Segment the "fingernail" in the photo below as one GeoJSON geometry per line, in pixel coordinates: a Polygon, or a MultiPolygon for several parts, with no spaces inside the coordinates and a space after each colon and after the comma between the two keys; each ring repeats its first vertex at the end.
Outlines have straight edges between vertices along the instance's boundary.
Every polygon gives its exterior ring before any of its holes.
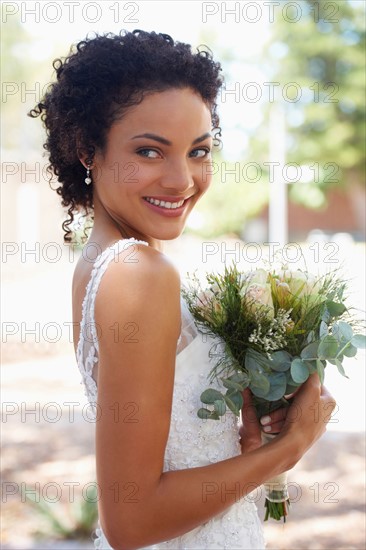
{"type": "Polygon", "coordinates": [[[271,426],[265,426],[263,429],[264,432],[270,432],[271,430],[271,426]]]}
{"type": "Polygon", "coordinates": [[[264,416],[260,419],[260,423],[263,425],[269,424],[271,421],[271,417],[269,416],[264,416]]]}

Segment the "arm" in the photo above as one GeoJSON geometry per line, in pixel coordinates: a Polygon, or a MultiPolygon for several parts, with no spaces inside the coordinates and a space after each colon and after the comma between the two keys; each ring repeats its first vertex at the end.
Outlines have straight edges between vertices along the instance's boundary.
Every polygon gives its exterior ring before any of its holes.
{"type": "MultiPolygon", "coordinates": [[[[270,477],[288,469],[294,465],[303,453],[303,449],[322,430],[311,425],[308,435],[295,438],[292,423],[288,422],[281,435],[263,449],[259,448],[246,454],[204,467],[163,473],[163,459],[169,431],[174,375],[176,345],[180,330],[179,275],[163,256],[152,249],[145,248],[138,253],[138,262],[133,264],[120,262],[111,264],[102,280],[96,301],[95,319],[101,329],[98,384],[98,400],[100,416],[96,424],[97,477],[101,495],[99,503],[101,524],[110,543],[116,549],[132,549],[176,537],[196,527],[231,506],[238,497],[234,494],[223,494],[220,490],[205,499],[204,491],[208,484],[230,489],[239,483],[241,497],[270,477]],[[109,329],[116,321],[119,327],[125,327],[127,323],[133,323],[137,330],[134,337],[138,342],[128,342],[121,329],[118,341],[114,341],[114,332],[109,329]],[[134,403],[137,422],[125,422],[122,413],[116,422],[116,402],[121,412],[127,403],[134,403]]],[[[313,383],[309,397],[311,405],[319,396],[319,383],[313,383]]]]}

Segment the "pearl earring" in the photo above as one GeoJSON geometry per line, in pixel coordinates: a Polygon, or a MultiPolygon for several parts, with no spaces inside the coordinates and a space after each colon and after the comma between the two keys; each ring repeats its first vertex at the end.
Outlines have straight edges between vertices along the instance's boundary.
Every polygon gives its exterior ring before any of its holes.
{"type": "Polygon", "coordinates": [[[87,165],[87,171],[85,180],[84,180],[87,185],[90,185],[92,182],[92,180],[90,176],[90,165],[87,165]]]}

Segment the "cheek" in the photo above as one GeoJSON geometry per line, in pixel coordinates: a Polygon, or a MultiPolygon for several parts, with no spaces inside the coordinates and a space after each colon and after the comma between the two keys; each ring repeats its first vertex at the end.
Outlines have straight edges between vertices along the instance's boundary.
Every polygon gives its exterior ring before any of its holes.
{"type": "Polygon", "coordinates": [[[212,164],[208,163],[204,163],[200,168],[197,174],[196,175],[196,181],[197,181],[201,191],[204,192],[210,187],[212,180],[213,168],[212,164]]]}
{"type": "Polygon", "coordinates": [[[102,187],[104,186],[108,186],[108,188],[112,188],[116,184],[119,182],[119,178],[120,166],[117,162],[110,162],[106,161],[106,162],[97,163],[96,162],[92,172],[93,180],[96,184],[102,187]]]}
{"type": "Polygon", "coordinates": [[[137,191],[140,191],[149,186],[157,177],[156,170],[153,170],[152,167],[140,166],[142,165],[134,161],[130,161],[125,163],[121,171],[119,180],[120,184],[124,186],[124,191],[128,194],[133,194],[137,191]]]}
{"type": "Polygon", "coordinates": [[[107,162],[96,166],[93,175],[93,181],[99,186],[101,191],[103,188],[105,192],[114,194],[115,193],[132,193],[142,185],[146,176],[136,162],[129,160],[116,160],[112,162],[107,162]]]}
{"type": "Polygon", "coordinates": [[[120,184],[124,186],[127,192],[132,191],[139,187],[139,185],[143,179],[143,175],[140,167],[135,161],[129,161],[124,163],[120,163],[120,168],[118,180],[120,184]]]}

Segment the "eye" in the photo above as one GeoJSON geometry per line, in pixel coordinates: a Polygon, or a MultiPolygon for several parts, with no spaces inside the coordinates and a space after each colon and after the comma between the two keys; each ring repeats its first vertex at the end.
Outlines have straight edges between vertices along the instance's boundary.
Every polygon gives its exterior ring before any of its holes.
{"type": "Polygon", "coordinates": [[[159,152],[154,149],[148,148],[142,148],[144,149],[139,149],[137,152],[137,154],[146,158],[151,158],[155,159],[156,158],[160,158],[160,156],[159,152]]]}
{"type": "Polygon", "coordinates": [[[191,157],[196,158],[204,158],[210,154],[211,153],[211,149],[207,147],[203,147],[195,149],[190,153],[190,155],[191,157]]]}

